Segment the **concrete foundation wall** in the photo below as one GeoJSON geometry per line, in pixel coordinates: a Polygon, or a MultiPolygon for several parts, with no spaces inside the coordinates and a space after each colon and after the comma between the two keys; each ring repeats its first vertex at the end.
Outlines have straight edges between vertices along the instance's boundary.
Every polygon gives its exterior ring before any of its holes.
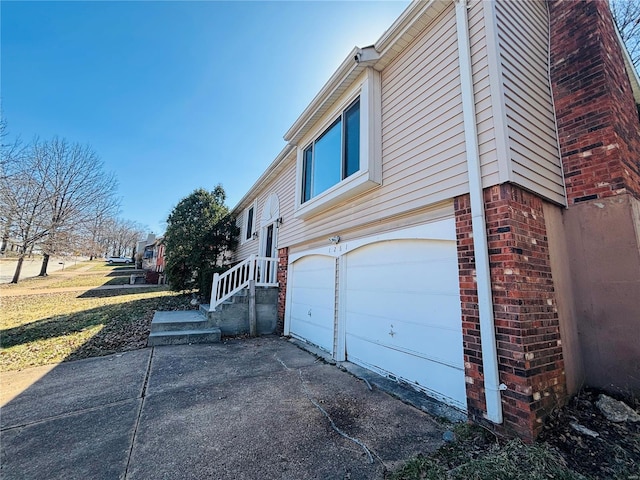
{"type": "MultiPolygon", "coordinates": [[[[249,300],[246,289],[232,297],[232,302],[220,304],[215,312],[209,312],[208,317],[211,323],[211,326],[220,328],[222,335],[229,336],[241,335],[249,333],[249,300]]],[[[256,312],[257,334],[262,335],[271,334],[276,332],[278,317],[278,287],[256,287],[256,312]]]]}
{"type": "Polygon", "coordinates": [[[557,307],[567,387],[567,392],[571,395],[576,394],[585,383],[585,375],[579,336],[578,331],[578,317],[576,311],[569,257],[569,251],[574,249],[572,245],[568,247],[563,213],[567,210],[544,201],[543,208],[547,232],[549,252],[554,289],[556,293],[557,307]]]}
{"type": "Polygon", "coordinates": [[[578,326],[587,385],[628,393],[640,393],[640,201],[628,194],[591,201],[574,206],[564,212],[567,236],[570,240],[568,252],[574,288],[576,313],[579,321],[578,326]]]}

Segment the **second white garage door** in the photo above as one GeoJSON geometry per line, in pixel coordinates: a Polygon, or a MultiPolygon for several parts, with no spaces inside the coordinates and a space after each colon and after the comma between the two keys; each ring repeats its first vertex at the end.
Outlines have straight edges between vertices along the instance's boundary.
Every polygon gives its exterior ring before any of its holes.
{"type": "Polygon", "coordinates": [[[340,300],[346,303],[340,310],[344,312],[346,335],[345,343],[347,360],[407,382],[435,397],[466,411],[461,317],[456,246],[455,241],[435,240],[395,240],[366,245],[347,254],[343,291],[340,300]]]}

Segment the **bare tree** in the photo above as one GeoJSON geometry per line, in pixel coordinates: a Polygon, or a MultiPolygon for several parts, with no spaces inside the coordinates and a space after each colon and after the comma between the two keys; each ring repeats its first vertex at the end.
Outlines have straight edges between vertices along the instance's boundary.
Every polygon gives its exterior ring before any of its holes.
{"type": "MultiPolygon", "coordinates": [[[[24,147],[18,137],[12,141],[8,141],[8,131],[6,119],[2,118],[0,120],[0,177],[2,177],[2,187],[9,181],[9,176],[15,174],[18,160],[24,153],[24,147]]],[[[4,254],[6,250],[10,234],[10,228],[12,223],[12,219],[15,213],[12,207],[13,202],[9,202],[10,198],[0,194],[0,229],[1,233],[0,254],[4,254]]]]}
{"type": "Polygon", "coordinates": [[[34,160],[36,173],[44,184],[49,202],[50,217],[46,237],[43,242],[43,259],[40,276],[46,276],[50,256],[61,251],[65,246],[65,240],[77,235],[82,228],[94,220],[96,206],[109,205],[115,194],[117,183],[113,174],[104,174],[102,162],[90,147],[77,144],[71,144],[64,139],[55,138],[49,141],[34,142],[34,160]]]}
{"type": "Polygon", "coordinates": [[[637,71],[640,70],[640,0],[610,0],[610,6],[615,23],[625,44],[633,65],[637,71]]]}
{"type": "Polygon", "coordinates": [[[34,167],[32,148],[24,150],[4,156],[3,165],[3,172],[0,178],[0,202],[2,209],[8,212],[5,219],[7,231],[18,242],[19,248],[18,261],[12,283],[18,283],[24,259],[36,243],[40,241],[48,234],[49,199],[42,177],[38,177],[36,173],[46,176],[48,172],[44,170],[37,173],[34,167]]]}
{"type": "Polygon", "coordinates": [[[100,245],[105,255],[120,256],[134,256],[138,240],[144,237],[148,227],[129,220],[112,218],[105,223],[104,228],[101,234],[100,245]]]}
{"type": "Polygon", "coordinates": [[[18,283],[24,258],[37,245],[43,249],[43,260],[40,276],[46,275],[50,256],[61,251],[77,250],[78,239],[84,229],[94,221],[96,216],[102,214],[95,209],[102,206],[111,214],[117,183],[114,176],[103,172],[103,165],[91,147],[70,143],[63,139],[55,138],[49,141],[35,140],[24,149],[3,150],[2,169],[0,188],[0,205],[3,211],[2,218],[3,235],[11,235],[19,244],[18,262],[12,283],[18,283]]]}
{"type": "Polygon", "coordinates": [[[116,217],[120,208],[120,202],[116,197],[102,198],[94,207],[90,220],[85,226],[83,232],[84,242],[85,240],[83,252],[92,260],[99,256],[105,255],[107,250],[104,245],[104,239],[107,235],[109,225],[116,217]]]}

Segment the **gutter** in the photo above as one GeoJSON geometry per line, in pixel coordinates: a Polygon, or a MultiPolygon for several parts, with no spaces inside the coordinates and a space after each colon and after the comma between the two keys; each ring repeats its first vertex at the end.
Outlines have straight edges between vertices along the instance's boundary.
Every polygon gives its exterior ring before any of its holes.
{"type": "Polygon", "coordinates": [[[279,173],[280,167],[283,161],[294,148],[292,145],[286,145],[258,179],[236,205],[231,209],[230,213],[235,214],[245,208],[245,203],[247,203],[255,197],[258,190],[268,181],[274,177],[279,173]]]}
{"type": "Polygon", "coordinates": [[[342,85],[344,81],[358,66],[358,62],[354,61],[360,49],[355,46],[342,63],[296,121],[284,135],[284,140],[290,143],[298,133],[323,104],[329,96],[333,93],[342,85]]]}
{"type": "Polygon", "coordinates": [[[468,174],[471,205],[472,229],[475,256],[482,357],[484,376],[485,397],[487,409],[486,418],[499,425],[503,420],[500,390],[506,387],[499,385],[498,367],[490,273],[485,215],[476,119],[475,104],[473,89],[472,66],[469,33],[467,0],[455,0],[457,36],[459,53],[459,64],[468,174]]]}

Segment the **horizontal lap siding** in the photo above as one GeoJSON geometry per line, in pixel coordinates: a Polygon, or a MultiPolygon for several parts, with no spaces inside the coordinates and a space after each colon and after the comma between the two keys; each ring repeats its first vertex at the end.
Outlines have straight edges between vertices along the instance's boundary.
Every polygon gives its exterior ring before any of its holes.
{"type": "Polygon", "coordinates": [[[382,128],[383,186],[374,205],[381,211],[399,211],[403,209],[414,208],[458,195],[468,190],[466,171],[466,164],[454,8],[452,3],[420,37],[382,72],[382,128]]]}
{"type": "Polygon", "coordinates": [[[502,1],[496,3],[496,10],[500,55],[505,95],[505,102],[512,174],[512,181],[555,202],[564,203],[564,185],[558,150],[552,99],[548,76],[548,17],[546,7],[543,1],[517,2],[502,1]]]}
{"type": "Polygon", "coordinates": [[[283,224],[278,227],[277,248],[282,248],[290,245],[291,233],[296,231],[297,227],[297,220],[293,218],[295,205],[295,191],[296,149],[284,160],[284,167],[272,184],[272,186],[266,189],[266,196],[275,191],[279,198],[280,208],[280,215],[283,219],[283,224]]]}
{"type": "MultiPolygon", "coordinates": [[[[257,254],[258,250],[258,246],[259,242],[255,239],[248,240],[243,243],[241,238],[235,253],[235,261],[240,261],[246,258],[252,254],[257,254]]],[[[243,225],[245,221],[245,217],[246,211],[241,211],[238,216],[236,223],[240,231],[240,237],[244,236],[243,225]]],[[[255,217],[255,211],[254,213],[254,219],[255,217]]]]}
{"type": "MultiPolygon", "coordinates": [[[[455,14],[452,4],[420,37],[382,71],[382,123],[383,185],[358,196],[305,220],[294,218],[295,182],[295,160],[290,161],[281,176],[290,186],[290,200],[285,211],[281,206],[284,222],[280,229],[278,247],[291,247],[327,239],[333,235],[375,225],[380,231],[406,213],[416,211],[466,192],[468,188],[467,182],[458,68],[455,14]]],[[[415,219],[409,217],[402,222],[403,226],[421,221],[424,216],[416,215],[415,219]]]]}
{"type": "MultiPolygon", "coordinates": [[[[420,36],[382,71],[382,185],[305,220],[294,218],[296,162],[294,153],[285,161],[286,165],[269,187],[262,188],[259,199],[258,218],[261,214],[262,197],[274,190],[280,198],[280,209],[284,222],[279,230],[278,247],[298,247],[325,243],[334,234],[356,237],[364,232],[381,231],[423,223],[441,209],[438,205],[468,191],[467,173],[459,74],[455,13],[453,2],[420,36]]],[[[485,183],[496,184],[499,177],[493,126],[484,22],[481,1],[471,7],[472,54],[483,179],[485,183]]]]}
{"type": "MultiPolygon", "coordinates": [[[[267,183],[256,193],[258,201],[257,210],[254,217],[256,224],[256,230],[261,236],[262,220],[265,205],[269,197],[272,193],[276,193],[279,200],[280,216],[288,220],[292,219],[294,209],[295,187],[295,151],[283,161],[284,167],[276,176],[272,181],[267,183]]],[[[260,238],[249,240],[237,247],[236,252],[235,260],[240,261],[253,254],[259,254],[260,238]]],[[[287,246],[282,242],[286,237],[286,228],[280,225],[278,233],[277,247],[287,246]]],[[[238,227],[242,229],[244,211],[239,214],[237,222],[238,227]]]]}
{"type": "Polygon", "coordinates": [[[481,164],[481,174],[484,188],[500,183],[500,175],[496,147],[494,122],[488,64],[486,35],[483,4],[480,0],[470,4],[469,15],[470,42],[474,88],[478,141],[481,164]]]}

